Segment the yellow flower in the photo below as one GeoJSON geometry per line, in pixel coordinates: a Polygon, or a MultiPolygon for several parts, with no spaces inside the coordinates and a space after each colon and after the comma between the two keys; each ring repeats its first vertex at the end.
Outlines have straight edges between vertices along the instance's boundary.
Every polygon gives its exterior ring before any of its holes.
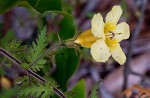
{"type": "Polygon", "coordinates": [[[94,15],[91,22],[91,29],[87,30],[79,35],[78,38],[73,42],[77,43],[82,45],[81,46],[88,48],[91,48],[91,54],[95,61],[100,62],[104,62],[108,60],[111,55],[118,63],[122,65],[125,63],[126,59],[126,57],[120,46],[119,42],[125,39],[128,39],[130,35],[129,26],[126,22],[124,22],[117,24],[118,21],[121,16],[122,12],[122,10],[120,6],[115,5],[112,9],[106,16],[105,22],[104,24],[103,18],[100,13],[94,15]]]}

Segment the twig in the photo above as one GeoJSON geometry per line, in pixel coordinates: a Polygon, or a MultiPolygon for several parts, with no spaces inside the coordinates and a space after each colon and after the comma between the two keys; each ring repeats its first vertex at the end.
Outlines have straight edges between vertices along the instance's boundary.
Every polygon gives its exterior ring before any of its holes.
{"type": "Polygon", "coordinates": [[[143,5],[141,9],[141,16],[139,20],[135,30],[132,34],[130,38],[130,41],[128,49],[127,61],[126,61],[124,69],[124,82],[122,90],[125,90],[127,88],[128,78],[128,74],[132,73],[131,72],[130,63],[132,56],[133,52],[132,54],[133,50],[133,49],[135,46],[134,47],[135,40],[138,36],[141,30],[143,21],[144,21],[144,17],[145,13],[144,12],[147,4],[147,0],[143,0],[143,5]]]}
{"type": "Polygon", "coordinates": [[[37,60],[38,61],[49,53],[54,51],[55,50],[59,48],[62,48],[66,46],[68,47],[72,47],[74,44],[75,43],[71,41],[73,40],[67,40],[65,41],[60,43],[56,45],[51,46],[49,49],[48,49],[34,61],[29,65],[30,67],[28,68],[31,68],[36,62],[37,64],[37,60]]]}
{"type": "Polygon", "coordinates": [[[30,68],[38,61],[46,55],[51,51],[53,51],[58,48],[63,47],[64,47],[63,43],[60,43],[60,44],[52,46],[52,47],[48,49],[41,55],[34,61],[30,64],[30,68]]]}
{"type": "MultiPolygon", "coordinates": [[[[22,63],[18,60],[15,58],[10,54],[4,50],[5,49],[0,48],[0,54],[1,54],[11,60],[11,61],[22,69],[22,68],[20,66],[22,63]]],[[[37,74],[30,69],[25,70],[24,68],[23,71],[24,69],[29,75],[36,79],[43,84],[44,84],[49,81],[46,80],[42,77],[37,74]]],[[[55,93],[62,98],[66,98],[64,94],[58,89],[56,88],[51,84],[50,84],[52,87],[55,93]]]]}

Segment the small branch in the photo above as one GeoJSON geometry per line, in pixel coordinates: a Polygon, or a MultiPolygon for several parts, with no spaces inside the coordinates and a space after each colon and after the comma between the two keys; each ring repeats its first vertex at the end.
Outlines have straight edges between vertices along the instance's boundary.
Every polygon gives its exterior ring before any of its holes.
{"type": "Polygon", "coordinates": [[[29,68],[31,68],[36,62],[37,64],[37,60],[38,61],[49,53],[54,51],[55,50],[59,48],[62,48],[66,46],[69,47],[73,47],[74,43],[74,42],[71,41],[73,40],[69,40],[62,42],[56,45],[51,46],[49,49],[48,49],[34,61],[31,63],[29,68]]]}
{"type": "Polygon", "coordinates": [[[131,70],[130,73],[137,76],[142,77],[144,77],[144,75],[137,73],[131,70]]]}
{"type": "Polygon", "coordinates": [[[127,88],[128,78],[128,74],[132,73],[131,72],[130,63],[132,57],[133,51],[134,46],[135,48],[135,40],[138,36],[141,30],[143,21],[144,21],[145,9],[147,4],[147,0],[143,0],[143,4],[141,10],[141,16],[138,22],[135,30],[132,34],[130,38],[130,41],[128,49],[128,54],[127,52],[128,56],[127,54],[127,60],[125,64],[124,71],[124,82],[122,90],[125,90],[127,88]]]}
{"type": "Polygon", "coordinates": [[[41,55],[34,61],[30,64],[30,69],[36,62],[37,64],[37,60],[38,61],[50,52],[53,51],[58,48],[63,47],[64,47],[63,44],[64,43],[60,43],[60,44],[52,46],[52,47],[48,49],[41,55]]]}
{"type": "MultiPolygon", "coordinates": [[[[22,69],[20,66],[22,63],[18,60],[15,58],[10,54],[4,50],[5,49],[0,48],[0,54],[1,54],[11,60],[11,61],[22,69]]],[[[31,76],[36,79],[43,84],[44,84],[49,81],[46,80],[42,77],[37,74],[30,69],[27,70],[23,69],[24,70],[31,76]]],[[[55,93],[62,98],[66,98],[64,94],[58,89],[56,88],[51,84],[50,84],[52,87],[55,93]]]]}

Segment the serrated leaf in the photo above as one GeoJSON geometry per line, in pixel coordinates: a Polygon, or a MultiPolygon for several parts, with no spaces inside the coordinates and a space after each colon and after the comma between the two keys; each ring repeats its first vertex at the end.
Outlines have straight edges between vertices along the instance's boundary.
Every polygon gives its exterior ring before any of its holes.
{"type": "Polygon", "coordinates": [[[29,67],[30,66],[26,63],[22,63],[24,64],[21,64],[21,67],[25,69],[28,69],[29,67]]]}
{"type": "MultiPolygon", "coordinates": [[[[38,40],[37,38],[36,44],[34,41],[31,48],[30,49],[30,54],[32,54],[28,57],[30,58],[28,59],[30,64],[36,60],[43,52],[43,51],[47,44],[46,41],[47,43],[46,32],[46,26],[41,32],[40,36],[39,34],[38,36],[38,40]]],[[[41,59],[37,61],[36,64],[31,67],[34,71],[40,71],[40,70],[46,62],[46,60],[45,59],[41,59]]]]}
{"type": "Polygon", "coordinates": [[[36,64],[31,67],[33,71],[40,71],[43,67],[43,65],[48,61],[46,60],[42,59],[38,61],[37,64],[36,64]]]}
{"type": "Polygon", "coordinates": [[[71,98],[76,97],[77,93],[72,91],[69,91],[65,92],[65,96],[68,98],[71,98]]]}
{"type": "Polygon", "coordinates": [[[15,82],[18,82],[27,80],[28,77],[26,76],[22,76],[24,77],[20,77],[15,80],[15,82]]]}
{"type": "Polygon", "coordinates": [[[52,87],[47,84],[45,86],[41,84],[37,85],[39,86],[34,86],[26,88],[27,89],[20,90],[19,94],[20,98],[21,96],[25,96],[28,97],[29,95],[32,96],[44,98],[46,98],[51,95],[53,95],[53,89],[51,88],[52,87]]]}
{"type": "Polygon", "coordinates": [[[11,53],[14,57],[22,62],[24,62],[26,59],[26,55],[28,51],[25,50],[27,50],[27,46],[25,45],[21,46],[22,41],[21,43],[21,41],[13,40],[4,48],[11,53]]]}
{"type": "Polygon", "coordinates": [[[28,77],[27,76],[25,77],[21,77],[15,81],[21,82],[21,84],[18,88],[18,90],[22,90],[29,87],[28,77]]]}
{"type": "Polygon", "coordinates": [[[91,91],[91,93],[90,98],[98,98],[98,92],[99,94],[98,90],[100,83],[100,81],[96,83],[93,87],[91,91]]]}

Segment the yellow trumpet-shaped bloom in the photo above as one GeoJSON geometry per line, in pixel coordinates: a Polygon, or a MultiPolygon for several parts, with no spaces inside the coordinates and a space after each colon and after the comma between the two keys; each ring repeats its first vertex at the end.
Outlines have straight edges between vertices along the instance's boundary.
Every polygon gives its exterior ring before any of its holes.
{"type": "Polygon", "coordinates": [[[115,5],[112,9],[106,16],[105,22],[104,24],[103,18],[100,13],[94,15],[91,22],[91,29],[87,30],[79,35],[75,41],[73,42],[80,44],[82,44],[80,45],[87,48],[91,48],[91,54],[95,61],[100,62],[104,62],[108,60],[111,55],[118,63],[122,65],[125,63],[126,59],[126,57],[120,46],[119,42],[125,39],[128,39],[130,35],[129,25],[125,22],[124,22],[117,24],[118,21],[121,16],[122,12],[121,6],[115,5]]]}

